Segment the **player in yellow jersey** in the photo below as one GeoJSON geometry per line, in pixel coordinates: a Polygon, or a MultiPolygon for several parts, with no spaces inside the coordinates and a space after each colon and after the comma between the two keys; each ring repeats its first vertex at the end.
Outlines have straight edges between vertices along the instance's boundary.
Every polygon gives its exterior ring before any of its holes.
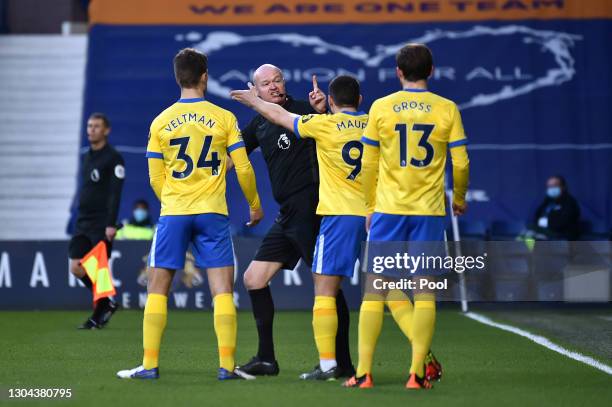
{"type": "MultiPolygon", "coordinates": [[[[424,44],[409,44],[400,49],[396,56],[397,74],[403,89],[375,101],[370,109],[368,125],[362,139],[364,145],[363,172],[367,201],[376,203],[368,209],[373,214],[368,238],[370,251],[378,241],[389,247],[395,242],[415,242],[422,247],[427,243],[444,241],[445,209],[444,175],[448,149],[451,153],[453,172],[453,196],[452,209],[457,216],[463,214],[466,208],[465,199],[468,184],[469,164],[466,147],[467,143],[459,111],[455,103],[427,90],[427,80],[433,72],[433,59],[430,50],[424,44]]],[[[425,368],[426,359],[431,357],[430,348],[435,322],[435,295],[431,292],[414,290],[414,307],[408,299],[388,302],[394,316],[401,311],[404,315],[402,330],[412,342],[412,361],[407,388],[418,389],[432,387],[425,368]]],[[[359,337],[359,364],[356,376],[344,383],[348,387],[372,387],[371,371],[374,349],[381,329],[384,306],[382,299],[366,286],[366,293],[360,310],[359,337]]],[[[428,364],[435,368],[436,360],[428,360],[428,364]]],[[[421,273],[419,278],[428,278],[421,273]]]]}
{"type": "Polygon", "coordinates": [[[151,186],[161,202],[161,213],[149,256],[149,272],[148,295],[144,312],[143,329],[144,356],[142,365],[134,369],[119,371],[116,375],[121,378],[154,379],[159,377],[158,361],[160,345],[167,318],[167,296],[175,270],[184,268],[186,250],[192,244],[196,266],[207,269],[208,280],[214,303],[214,325],[217,338],[220,363],[218,379],[255,379],[234,367],[237,325],[233,294],[234,263],[226,200],[226,166],[229,153],[234,164],[240,185],[250,207],[250,225],[256,225],[263,216],[256,185],[255,175],[247,157],[234,114],[204,100],[207,82],[207,56],[193,49],[183,49],[174,57],[174,69],[176,80],[181,89],[181,98],[155,118],[151,125],[147,153],[151,186]]]}
{"type": "Polygon", "coordinates": [[[232,98],[254,109],[270,121],[293,131],[298,138],[311,138],[316,141],[320,180],[317,214],[323,216],[314,253],[313,271],[315,294],[313,313],[313,326],[316,345],[319,353],[320,361],[313,371],[300,375],[301,380],[325,380],[338,378],[340,372],[337,368],[335,342],[338,326],[336,307],[336,297],[343,277],[351,277],[360,252],[361,242],[365,240],[365,218],[367,207],[364,196],[361,172],[361,160],[363,145],[360,140],[368,120],[367,114],[357,111],[362,99],[358,80],[349,76],[338,76],[330,82],[328,100],[332,114],[312,114],[300,116],[289,112],[279,105],[266,102],[256,96],[255,89],[231,92],[232,98]]]}

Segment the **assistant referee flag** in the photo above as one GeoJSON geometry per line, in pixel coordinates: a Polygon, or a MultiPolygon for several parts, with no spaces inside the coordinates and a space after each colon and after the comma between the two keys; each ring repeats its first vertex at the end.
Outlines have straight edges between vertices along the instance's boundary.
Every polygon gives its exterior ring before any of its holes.
{"type": "Polygon", "coordinates": [[[95,304],[99,299],[116,295],[112,277],[108,264],[108,259],[106,245],[105,241],[100,241],[90,252],[85,255],[81,262],[82,266],[91,280],[92,284],[93,300],[95,304]]]}

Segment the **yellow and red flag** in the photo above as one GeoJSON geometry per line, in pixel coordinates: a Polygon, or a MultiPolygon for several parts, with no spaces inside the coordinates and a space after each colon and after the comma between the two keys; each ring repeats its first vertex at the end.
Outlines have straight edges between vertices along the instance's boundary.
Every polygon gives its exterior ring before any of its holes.
{"type": "Polygon", "coordinates": [[[112,275],[108,265],[108,256],[105,242],[101,241],[88,253],[81,259],[81,264],[92,282],[93,288],[93,299],[94,303],[102,298],[114,296],[116,293],[113,283],[112,275]]]}

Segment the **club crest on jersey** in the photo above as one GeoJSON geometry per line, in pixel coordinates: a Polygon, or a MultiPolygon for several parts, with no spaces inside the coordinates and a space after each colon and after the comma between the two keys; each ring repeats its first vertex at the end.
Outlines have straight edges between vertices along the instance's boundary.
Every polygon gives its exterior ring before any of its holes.
{"type": "Polygon", "coordinates": [[[284,133],[280,135],[279,138],[277,142],[279,148],[285,150],[289,149],[290,145],[290,140],[287,135],[288,134],[284,133]]]}
{"type": "Polygon", "coordinates": [[[302,124],[306,123],[314,117],[314,115],[310,114],[308,115],[302,116],[301,120],[302,124]]]}
{"type": "Polygon", "coordinates": [[[100,179],[100,174],[98,170],[99,169],[93,169],[90,174],[90,179],[94,182],[98,182],[100,179]]]}

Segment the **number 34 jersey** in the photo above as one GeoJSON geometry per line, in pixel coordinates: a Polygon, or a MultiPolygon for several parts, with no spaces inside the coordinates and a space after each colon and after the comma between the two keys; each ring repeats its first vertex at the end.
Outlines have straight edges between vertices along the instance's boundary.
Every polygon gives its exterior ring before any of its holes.
{"type": "Polygon", "coordinates": [[[320,215],[349,215],[366,216],[366,206],[361,173],[361,160],[363,152],[363,145],[360,140],[368,120],[368,115],[362,112],[339,112],[334,114],[313,114],[296,117],[294,124],[294,134],[300,138],[313,138],[316,142],[320,181],[319,190],[319,201],[316,213],[320,215]]]}
{"type": "Polygon", "coordinates": [[[200,98],[181,99],[159,114],[151,124],[149,140],[147,148],[147,157],[163,159],[165,170],[165,181],[161,195],[161,215],[182,215],[208,213],[228,214],[226,199],[226,169],[228,153],[244,146],[235,116],[230,112],[200,98]]]}
{"type": "Polygon", "coordinates": [[[378,176],[375,201],[375,212],[403,215],[426,215],[441,216],[445,215],[444,175],[448,148],[464,146],[467,142],[458,108],[454,102],[422,89],[405,89],[377,100],[372,104],[369,115],[369,121],[363,136],[362,141],[369,146],[379,147],[378,176]]]}

